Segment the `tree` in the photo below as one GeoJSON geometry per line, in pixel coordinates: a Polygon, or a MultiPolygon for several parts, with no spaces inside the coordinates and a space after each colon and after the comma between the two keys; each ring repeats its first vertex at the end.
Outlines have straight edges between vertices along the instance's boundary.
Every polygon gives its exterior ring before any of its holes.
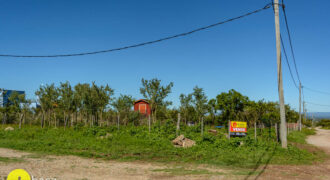
{"type": "Polygon", "coordinates": [[[129,116],[132,110],[133,104],[135,100],[134,100],[132,96],[128,95],[123,95],[121,94],[118,98],[114,98],[113,102],[111,104],[115,109],[117,111],[118,115],[123,114],[125,118],[125,122],[128,122],[129,116]]]}
{"type": "MultiPolygon", "coordinates": [[[[65,128],[68,124],[68,120],[70,116],[74,109],[74,93],[71,86],[69,82],[65,82],[67,83],[60,83],[60,87],[58,89],[60,97],[59,100],[59,107],[62,109],[64,122],[64,126],[65,128]]],[[[73,119],[71,119],[71,127],[73,124],[73,119]]],[[[55,117],[55,128],[57,123],[55,117]]]]}
{"type": "Polygon", "coordinates": [[[230,120],[238,120],[239,116],[238,117],[239,113],[240,113],[244,111],[244,108],[247,104],[249,100],[248,97],[244,96],[238,92],[233,89],[232,89],[227,93],[222,93],[218,95],[217,94],[216,100],[217,98],[217,110],[218,108],[221,112],[222,119],[227,122],[230,120]]]}
{"type": "Polygon", "coordinates": [[[208,111],[210,116],[213,123],[214,124],[216,124],[216,120],[217,108],[217,104],[216,99],[210,99],[208,103],[208,111]]]}
{"type": "Polygon", "coordinates": [[[45,119],[46,119],[45,117],[47,114],[47,118],[50,124],[51,117],[50,116],[51,114],[58,105],[58,101],[59,95],[58,90],[54,84],[49,85],[41,86],[40,85],[39,90],[38,89],[35,93],[38,98],[38,101],[41,107],[42,111],[41,127],[44,127],[45,119]]]}
{"type": "Polygon", "coordinates": [[[8,99],[9,101],[8,103],[12,111],[15,115],[15,117],[19,116],[19,129],[21,129],[22,125],[22,120],[23,122],[24,115],[27,110],[30,103],[30,101],[25,98],[25,94],[19,94],[18,92],[14,91],[10,96],[8,99]]]}
{"type": "Polygon", "coordinates": [[[197,117],[200,123],[202,117],[207,113],[208,106],[207,103],[208,102],[207,97],[204,92],[202,88],[200,88],[197,86],[195,86],[193,90],[192,96],[193,98],[192,102],[193,102],[196,112],[197,117]]]}
{"type": "Polygon", "coordinates": [[[180,110],[184,119],[185,124],[187,124],[187,122],[189,119],[189,114],[192,114],[189,112],[192,108],[192,94],[188,94],[188,95],[181,94],[180,97],[180,110]]]}
{"type": "Polygon", "coordinates": [[[156,121],[157,115],[157,111],[160,106],[166,106],[170,104],[172,103],[164,100],[168,95],[170,93],[173,86],[173,82],[171,82],[167,85],[163,86],[162,84],[161,86],[161,80],[155,78],[150,80],[146,80],[142,78],[142,86],[140,89],[140,93],[148,100],[151,110],[151,115],[154,122],[156,121]]]}

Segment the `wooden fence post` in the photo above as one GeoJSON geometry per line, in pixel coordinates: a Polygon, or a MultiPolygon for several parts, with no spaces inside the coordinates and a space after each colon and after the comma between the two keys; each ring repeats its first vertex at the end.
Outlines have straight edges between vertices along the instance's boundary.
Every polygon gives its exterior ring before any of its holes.
{"type": "Polygon", "coordinates": [[[117,127],[119,131],[119,125],[120,117],[118,113],[117,118],[117,127]]]}
{"type": "Polygon", "coordinates": [[[230,139],[230,124],[231,124],[229,119],[228,124],[228,139],[230,139]]]}
{"type": "Polygon", "coordinates": [[[148,121],[149,131],[150,134],[151,128],[151,118],[149,113],[148,117],[148,121]]]}
{"type": "Polygon", "coordinates": [[[181,117],[179,112],[178,115],[177,123],[176,132],[176,136],[178,136],[180,129],[180,121],[181,117]]]}

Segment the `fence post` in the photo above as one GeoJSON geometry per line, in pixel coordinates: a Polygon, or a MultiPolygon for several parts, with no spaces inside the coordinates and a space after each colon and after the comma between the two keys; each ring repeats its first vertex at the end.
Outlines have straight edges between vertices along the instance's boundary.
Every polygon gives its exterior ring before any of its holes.
{"type": "Polygon", "coordinates": [[[204,132],[204,117],[202,117],[201,126],[201,136],[203,136],[204,132]]]}
{"type": "Polygon", "coordinates": [[[150,134],[151,128],[151,118],[149,113],[148,118],[148,122],[149,132],[150,134]]]}
{"type": "Polygon", "coordinates": [[[231,124],[229,119],[228,124],[228,139],[230,139],[230,124],[231,124]]]}
{"type": "Polygon", "coordinates": [[[119,125],[120,117],[118,113],[117,118],[117,127],[119,131],[119,125]]]}
{"type": "Polygon", "coordinates": [[[176,131],[176,136],[178,136],[180,128],[180,120],[181,118],[180,113],[178,113],[178,117],[176,131]]]}

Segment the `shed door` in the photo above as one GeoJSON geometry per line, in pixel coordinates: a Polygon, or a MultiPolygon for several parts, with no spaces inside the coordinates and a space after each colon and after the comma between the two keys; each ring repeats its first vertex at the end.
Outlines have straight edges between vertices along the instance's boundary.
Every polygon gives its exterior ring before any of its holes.
{"type": "Polygon", "coordinates": [[[146,114],[147,112],[146,104],[139,104],[139,109],[140,113],[146,114]]]}

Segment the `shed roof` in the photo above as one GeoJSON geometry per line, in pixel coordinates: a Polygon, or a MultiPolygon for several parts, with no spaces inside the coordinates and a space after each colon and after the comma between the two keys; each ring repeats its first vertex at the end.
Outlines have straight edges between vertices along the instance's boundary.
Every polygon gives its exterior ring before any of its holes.
{"type": "Polygon", "coordinates": [[[145,99],[140,99],[138,100],[137,100],[133,103],[135,104],[139,102],[144,102],[148,104],[150,103],[145,99]]]}

